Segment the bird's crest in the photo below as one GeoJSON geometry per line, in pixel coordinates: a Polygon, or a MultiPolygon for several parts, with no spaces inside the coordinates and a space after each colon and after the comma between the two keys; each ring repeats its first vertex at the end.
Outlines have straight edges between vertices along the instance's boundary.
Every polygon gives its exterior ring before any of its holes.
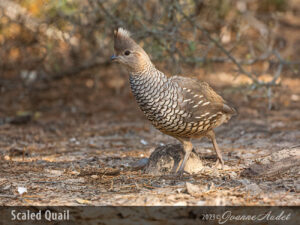
{"type": "Polygon", "coordinates": [[[130,38],[131,35],[129,31],[121,27],[120,27],[118,28],[114,31],[115,38],[116,37],[120,36],[118,37],[120,38],[130,38]]]}
{"type": "Polygon", "coordinates": [[[120,27],[121,28],[117,28],[114,32],[114,47],[117,52],[118,52],[122,51],[126,49],[130,49],[137,48],[138,46],[135,42],[131,37],[131,36],[130,32],[125,29],[120,27]]]}

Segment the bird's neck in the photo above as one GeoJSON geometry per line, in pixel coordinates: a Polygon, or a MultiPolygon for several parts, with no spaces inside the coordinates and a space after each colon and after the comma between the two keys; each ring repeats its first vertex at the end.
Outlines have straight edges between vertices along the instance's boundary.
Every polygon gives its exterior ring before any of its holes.
{"type": "Polygon", "coordinates": [[[129,79],[132,92],[139,106],[149,120],[153,122],[153,115],[154,111],[158,109],[157,106],[161,107],[160,104],[154,104],[154,101],[157,102],[161,100],[165,94],[164,90],[168,82],[168,78],[161,72],[154,67],[156,66],[152,66],[144,70],[139,73],[131,73],[129,79]]]}
{"type": "Polygon", "coordinates": [[[143,67],[143,69],[139,71],[131,71],[130,74],[130,80],[132,84],[132,82],[136,85],[151,85],[157,85],[157,83],[162,83],[168,80],[165,74],[160,71],[150,62],[151,63],[149,63],[143,67]]]}

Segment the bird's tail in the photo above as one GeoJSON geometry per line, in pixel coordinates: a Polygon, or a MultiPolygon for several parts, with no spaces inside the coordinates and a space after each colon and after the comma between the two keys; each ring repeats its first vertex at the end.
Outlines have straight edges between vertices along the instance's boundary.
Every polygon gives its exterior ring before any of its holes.
{"type": "Polygon", "coordinates": [[[232,107],[229,106],[225,104],[223,106],[223,112],[232,116],[237,115],[237,111],[232,107]]]}

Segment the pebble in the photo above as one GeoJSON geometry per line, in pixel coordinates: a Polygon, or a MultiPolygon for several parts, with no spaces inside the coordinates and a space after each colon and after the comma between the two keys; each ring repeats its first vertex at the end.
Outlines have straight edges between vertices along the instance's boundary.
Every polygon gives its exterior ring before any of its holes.
{"type": "Polygon", "coordinates": [[[250,192],[252,195],[256,195],[261,193],[262,191],[260,187],[255,183],[251,183],[251,184],[245,186],[245,190],[250,192]]]}

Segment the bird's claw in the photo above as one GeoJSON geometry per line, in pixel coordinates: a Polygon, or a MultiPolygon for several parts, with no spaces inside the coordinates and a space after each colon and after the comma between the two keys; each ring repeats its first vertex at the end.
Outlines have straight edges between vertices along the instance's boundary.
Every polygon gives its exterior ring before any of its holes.
{"type": "Polygon", "coordinates": [[[224,168],[224,161],[223,160],[218,158],[216,162],[215,167],[217,168],[221,167],[222,171],[224,168]]]}

